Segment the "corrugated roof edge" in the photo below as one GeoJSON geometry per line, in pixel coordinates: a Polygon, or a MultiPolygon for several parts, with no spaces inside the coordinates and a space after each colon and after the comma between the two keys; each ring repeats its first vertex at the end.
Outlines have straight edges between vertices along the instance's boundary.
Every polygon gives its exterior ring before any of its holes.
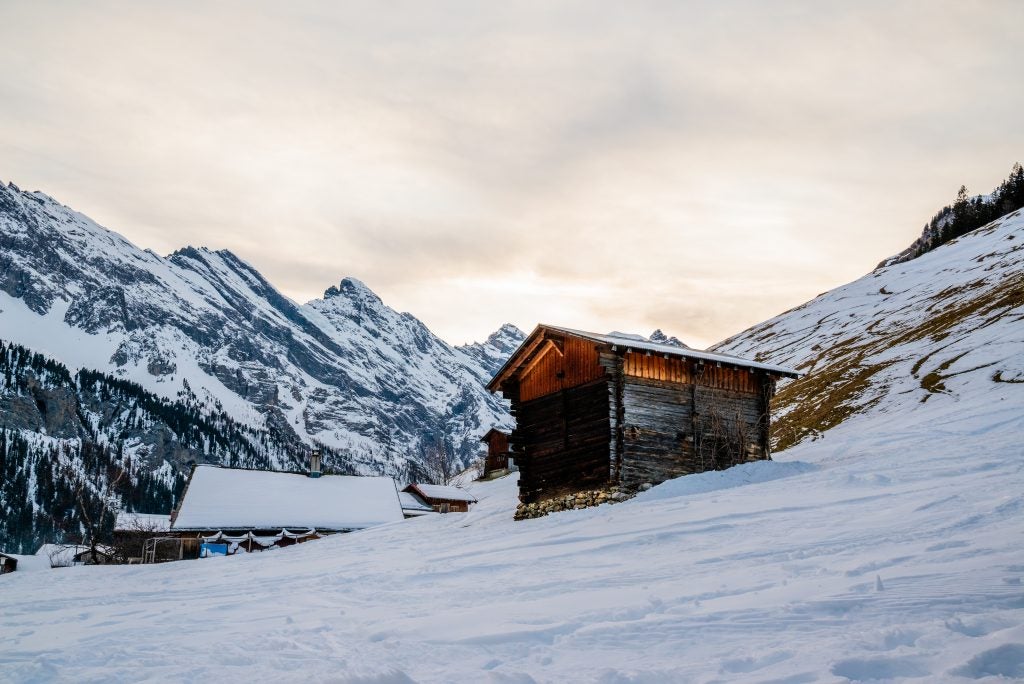
{"type": "Polygon", "coordinates": [[[686,347],[681,347],[644,341],[633,336],[622,336],[606,335],[546,324],[538,324],[501,368],[496,373],[486,387],[491,391],[497,391],[496,380],[505,374],[522,348],[542,329],[552,330],[600,343],[635,350],[648,351],[672,356],[724,363],[760,370],[792,378],[798,378],[802,375],[798,371],[786,367],[762,363],[728,355],[696,350],[686,347]]]}
{"type": "MultiPolygon", "coordinates": [[[[204,467],[251,472],[267,472],[279,474],[287,474],[308,476],[309,470],[273,470],[257,468],[245,468],[228,466],[220,464],[208,463],[196,463],[195,468],[204,467]]],[[[360,475],[348,475],[333,473],[322,473],[320,477],[388,477],[386,476],[370,475],[366,476],[360,475]]]]}

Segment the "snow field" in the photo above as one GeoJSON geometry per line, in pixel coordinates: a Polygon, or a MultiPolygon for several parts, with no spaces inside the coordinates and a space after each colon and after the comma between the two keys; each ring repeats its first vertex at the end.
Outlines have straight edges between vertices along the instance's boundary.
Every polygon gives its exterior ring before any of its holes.
{"type": "Polygon", "coordinates": [[[480,501],[470,513],[419,518],[263,554],[143,567],[89,567],[0,577],[0,678],[9,681],[191,681],[199,679],[360,682],[678,682],[1007,681],[1024,675],[1024,452],[1017,438],[1024,429],[1024,411],[1005,404],[995,410],[980,407],[959,431],[936,435],[929,420],[882,430],[864,415],[772,461],[670,481],[628,502],[514,523],[515,481],[510,477],[470,488],[480,501]]]}

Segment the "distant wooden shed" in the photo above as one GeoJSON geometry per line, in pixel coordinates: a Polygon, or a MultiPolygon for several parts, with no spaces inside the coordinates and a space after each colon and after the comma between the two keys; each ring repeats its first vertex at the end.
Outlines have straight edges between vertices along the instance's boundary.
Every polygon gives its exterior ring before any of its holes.
{"type": "Polygon", "coordinates": [[[487,453],[485,457],[483,477],[485,478],[509,468],[509,435],[496,428],[491,428],[481,439],[487,446],[487,453]]]}
{"type": "Polygon", "coordinates": [[[402,491],[412,493],[432,507],[434,511],[442,513],[455,512],[468,512],[470,505],[477,502],[476,498],[463,489],[458,487],[426,484],[410,484],[402,491]]]}
{"type": "Polygon", "coordinates": [[[18,563],[18,558],[4,553],[0,553],[0,574],[7,574],[16,571],[18,563]]]}
{"type": "Polygon", "coordinates": [[[489,383],[488,389],[509,398],[516,425],[510,436],[510,450],[520,471],[520,500],[527,504],[573,492],[615,485],[630,491],[678,476],[769,458],[769,404],[779,378],[798,376],[790,369],[620,334],[604,335],[540,324],[489,383]]]}

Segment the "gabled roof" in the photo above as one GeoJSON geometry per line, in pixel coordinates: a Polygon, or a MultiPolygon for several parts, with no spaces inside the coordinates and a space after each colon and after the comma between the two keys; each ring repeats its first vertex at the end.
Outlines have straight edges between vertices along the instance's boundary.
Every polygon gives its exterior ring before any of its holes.
{"type": "Polygon", "coordinates": [[[651,342],[641,336],[621,333],[601,334],[544,324],[539,324],[524,341],[488,384],[487,388],[492,392],[500,391],[500,385],[520,368],[529,363],[538,351],[543,351],[546,334],[553,333],[571,336],[590,341],[608,347],[612,350],[640,351],[672,357],[693,359],[764,371],[770,374],[793,378],[799,377],[799,373],[792,369],[775,365],[762,363],[728,355],[701,351],[676,345],[651,342]]]}
{"type": "Polygon", "coordinates": [[[480,440],[482,442],[487,442],[493,433],[497,433],[505,436],[509,436],[508,432],[506,432],[498,428],[492,427],[488,432],[483,435],[480,440]]]}
{"type": "Polygon", "coordinates": [[[415,493],[427,499],[431,499],[474,503],[478,500],[462,488],[456,487],[439,485],[421,484],[411,484],[406,487],[404,491],[415,493]]]}
{"type": "Polygon", "coordinates": [[[391,477],[366,477],[331,475],[311,478],[304,474],[225,468],[209,465],[197,465],[193,471],[176,516],[171,526],[172,530],[283,529],[353,530],[404,519],[396,487],[391,477]]]}

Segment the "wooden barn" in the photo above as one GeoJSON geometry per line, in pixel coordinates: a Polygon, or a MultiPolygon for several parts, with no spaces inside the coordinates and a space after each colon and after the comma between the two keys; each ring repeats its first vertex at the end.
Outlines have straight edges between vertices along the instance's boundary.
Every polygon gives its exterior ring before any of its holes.
{"type": "Polygon", "coordinates": [[[603,335],[540,324],[487,385],[510,401],[516,425],[510,437],[511,454],[520,470],[520,500],[530,504],[570,493],[615,486],[630,492],[674,477],[769,458],[769,406],[778,378],[798,376],[790,369],[673,345],[653,343],[641,337],[616,334],[603,335]]]}
{"type": "Polygon", "coordinates": [[[427,484],[410,484],[402,491],[413,494],[430,506],[437,512],[441,513],[458,512],[468,512],[470,505],[478,501],[473,496],[459,487],[427,484]]]}
{"type": "Polygon", "coordinates": [[[496,428],[491,428],[480,440],[487,445],[487,452],[484,462],[484,470],[481,477],[486,478],[509,469],[509,435],[496,428]]]}

